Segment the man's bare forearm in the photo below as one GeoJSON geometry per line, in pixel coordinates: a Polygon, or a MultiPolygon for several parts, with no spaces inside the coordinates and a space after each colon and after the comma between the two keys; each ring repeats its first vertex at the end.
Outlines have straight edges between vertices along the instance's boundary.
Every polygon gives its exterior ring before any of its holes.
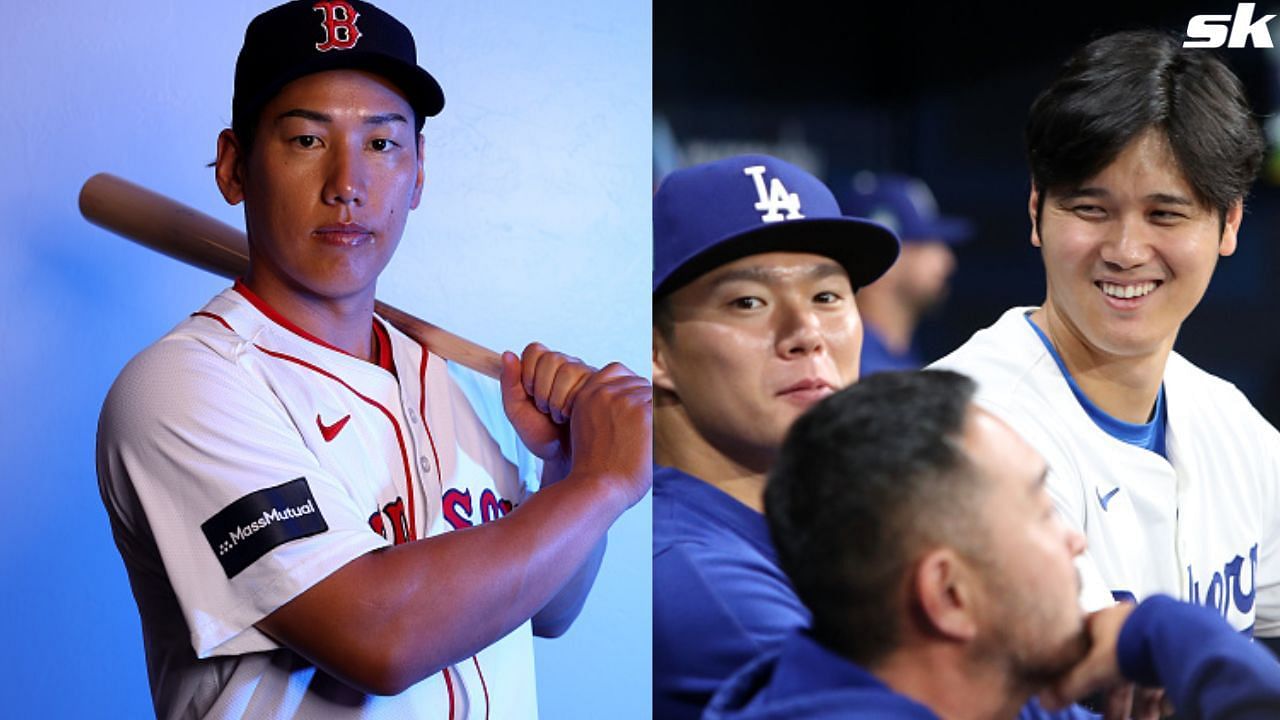
{"type": "Polygon", "coordinates": [[[607,535],[597,543],[585,562],[553,598],[532,617],[534,635],[546,638],[555,638],[563,635],[577,618],[583,607],[600,569],[607,545],[607,535]]]}
{"type": "Polygon", "coordinates": [[[507,516],[496,521],[378,551],[356,559],[261,621],[258,627],[336,677],[366,692],[391,695],[482,650],[545,608],[588,561],[609,528],[630,502],[625,493],[613,488],[611,477],[573,474],[536,494],[507,516]],[[367,588],[378,588],[377,600],[369,602],[367,588]]]}

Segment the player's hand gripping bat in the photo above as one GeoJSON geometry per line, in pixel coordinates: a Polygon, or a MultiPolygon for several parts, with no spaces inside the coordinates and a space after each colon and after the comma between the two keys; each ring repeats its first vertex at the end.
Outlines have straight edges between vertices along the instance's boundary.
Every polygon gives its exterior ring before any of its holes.
{"type": "MultiPolygon", "coordinates": [[[[177,201],[107,173],[99,173],[86,181],[79,196],[79,205],[82,215],[91,222],[133,241],[194,266],[228,278],[235,278],[244,274],[248,264],[248,243],[244,233],[177,201]]],[[[425,345],[438,355],[496,379],[500,375],[501,361],[496,353],[378,300],[375,310],[407,335],[425,345]]]]}

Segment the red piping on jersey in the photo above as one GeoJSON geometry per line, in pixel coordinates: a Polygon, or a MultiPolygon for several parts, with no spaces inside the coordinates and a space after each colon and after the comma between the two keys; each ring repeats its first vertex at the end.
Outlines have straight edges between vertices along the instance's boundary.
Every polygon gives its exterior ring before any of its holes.
{"type": "MultiPolygon", "coordinates": [[[[419,343],[421,351],[420,376],[420,401],[419,414],[430,443],[436,470],[443,485],[443,474],[440,465],[437,451],[427,418],[425,407],[425,402],[427,390],[426,377],[430,353],[425,345],[419,343]]],[[[485,718],[488,720],[490,712],[490,705],[487,685],[477,659],[473,656],[473,661],[480,679],[485,701],[485,718]]],[[[450,709],[449,716],[450,720],[454,718],[454,700],[452,686],[449,676],[450,667],[444,669],[446,683],[449,693],[450,709]]]]}
{"type": "Polygon", "coordinates": [[[478,662],[478,656],[473,656],[473,661],[480,679],[485,699],[485,718],[488,720],[490,715],[490,703],[489,696],[485,679],[478,662]]]}
{"type": "Polygon", "coordinates": [[[240,294],[258,310],[275,323],[295,334],[309,341],[346,355],[352,355],[346,351],[331,344],[315,336],[298,326],[265,302],[244,284],[241,279],[236,279],[232,289],[240,294]]]}
{"type": "Polygon", "coordinates": [[[340,378],[330,372],[298,358],[279,352],[270,350],[255,343],[255,347],[273,357],[297,364],[327,377],[340,384],[368,404],[380,410],[392,425],[400,449],[406,481],[406,494],[408,499],[409,509],[410,537],[414,540],[418,537],[416,531],[416,514],[414,504],[414,496],[411,470],[405,441],[399,424],[392,413],[380,403],[362,394],[340,378]]]}
{"type": "MultiPolygon", "coordinates": [[[[236,279],[232,289],[242,295],[246,300],[271,321],[298,336],[323,347],[358,359],[362,359],[320,338],[315,336],[298,326],[268,304],[245,285],[241,279],[236,279]]],[[[373,363],[390,371],[394,372],[381,363],[381,358],[374,358],[373,363]]],[[[377,323],[373,321],[374,333],[378,330],[377,323]]],[[[390,356],[388,347],[388,361],[390,356]]]]}
{"type": "Polygon", "coordinates": [[[442,487],[444,479],[433,437],[430,429],[425,410],[426,386],[426,376],[429,353],[426,347],[420,344],[422,352],[422,359],[420,365],[420,416],[430,444],[437,473],[442,487]]]}
{"type": "Polygon", "coordinates": [[[200,311],[192,313],[191,317],[206,317],[215,320],[224,326],[229,332],[235,333],[234,329],[227,323],[225,319],[215,314],[204,311],[200,311]]]}
{"type": "Polygon", "coordinates": [[[392,374],[397,375],[392,354],[391,341],[389,334],[385,327],[375,318],[373,324],[373,332],[375,340],[377,344],[377,356],[375,359],[375,364],[392,374]]]}
{"type": "Polygon", "coordinates": [[[455,716],[455,703],[452,680],[450,676],[451,667],[445,667],[442,672],[448,694],[449,704],[449,711],[448,716],[449,720],[453,720],[455,716]]]}

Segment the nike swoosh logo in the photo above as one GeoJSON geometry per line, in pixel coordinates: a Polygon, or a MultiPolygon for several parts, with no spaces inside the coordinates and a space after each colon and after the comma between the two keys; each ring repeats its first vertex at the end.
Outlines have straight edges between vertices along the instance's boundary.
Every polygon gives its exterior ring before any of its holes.
{"type": "Polygon", "coordinates": [[[1108,511],[1108,506],[1112,498],[1120,491],[1120,487],[1118,486],[1110,490],[1106,495],[1102,495],[1099,490],[1095,487],[1095,493],[1104,512],[1108,511]]]}
{"type": "Polygon", "coordinates": [[[322,420],[318,413],[316,421],[322,436],[326,442],[332,442],[345,426],[352,416],[348,414],[330,425],[326,425],[322,420]]]}

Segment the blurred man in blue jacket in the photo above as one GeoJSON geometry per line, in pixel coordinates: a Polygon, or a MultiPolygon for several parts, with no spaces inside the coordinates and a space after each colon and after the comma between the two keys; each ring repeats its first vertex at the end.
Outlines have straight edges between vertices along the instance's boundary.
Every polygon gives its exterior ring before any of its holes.
{"type": "Polygon", "coordinates": [[[813,616],[812,629],[794,632],[776,653],[764,656],[737,673],[716,695],[704,716],[713,720],[783,718],[1093,718],[1070,700],[1126,680],[1164,687],[1181,717],[1250,719],[1280,717],[1280,665],[1211,610],[1155,595],[1139,605],[1121,604],[1087,615],[1081,608],[1075,559],[1084,551],[1085,538],[1062,521],[1045,489],[1046,462],[1004,422],[973,404],[975,384],[965,376],[946,371],[881,373],[824,400],[793,424],[766,489],[766,512],[781,564],[813,616]]]}
{"type": "Polygon", "coordinates": [[[915,341],[916,330],[923,316],[944,302],[949,290],[948,280],[957,266],[952,247],[968,239],[972,233],[972,224],[965,219],[940,214],[935,198],[923,180],[897,174],[877,174],[864,171],[854,177],[850,191],[841,198],[841,210],[848,215],[866,218],[892,229],[903,243],[899,259],[883,276],[857,293],[857,301],[864,323],[861,370],[863,376],[887,370],[920,369],[930,358],[922,357],[915,341]]]}

